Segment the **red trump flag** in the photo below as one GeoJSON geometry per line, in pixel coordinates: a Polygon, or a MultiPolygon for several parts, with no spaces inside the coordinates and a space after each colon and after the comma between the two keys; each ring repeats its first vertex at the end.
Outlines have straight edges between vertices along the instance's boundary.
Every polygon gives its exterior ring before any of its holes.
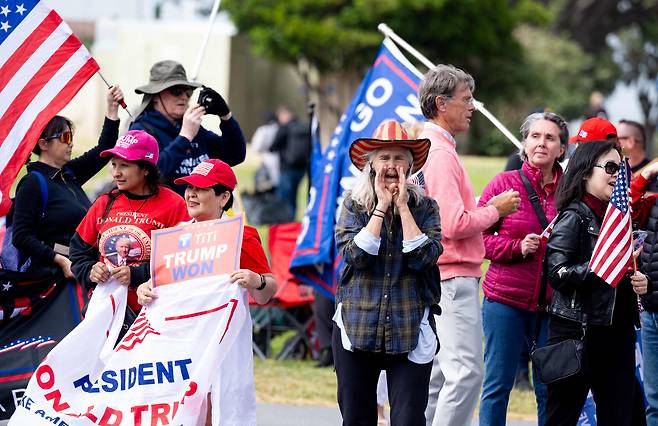
{"type": "Polygon", "coordinates": [[[9,193],[19,171],[29,155],[42,130],[50,119],[66,105],[93,74],[100,68],[88,51],[58,14],[43,1],[29,0],[5,0],[0,6],[0,215],[6,215],[11,205],[9,193]]]}

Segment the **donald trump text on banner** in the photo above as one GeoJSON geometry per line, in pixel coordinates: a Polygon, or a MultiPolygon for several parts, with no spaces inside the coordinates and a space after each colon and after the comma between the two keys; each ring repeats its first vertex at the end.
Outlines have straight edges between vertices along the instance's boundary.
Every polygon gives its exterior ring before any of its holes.
{"type": "Polygon", "coordinates": [[[53,349],[34,374],[9,425],[123,425],[176,424],[195,425],[206,416],[202,408],[212,383],[217,383],[219,367],[238,338],[248,314],[245,301],[246,290],[230,283],[228,277],[239,260],[242,231],[242,216],[231,219],[186,225],[153,232],[154,251],[162,260],[172,253],[178,253],[183,245],[184,251],[224,244],[226,248],[220,257],[226,260],[225,266],[209,274],[198,275],[191,279],[171,283],[163,273],[156,288],[158,298],[143,309],[123,339],[115,345],[125,310],[127,289],[115,280],[98,286],[91,300],[87,315],[81,324],[53,349]],[[208,237],[216,234],[216,241],[208,237]]]}

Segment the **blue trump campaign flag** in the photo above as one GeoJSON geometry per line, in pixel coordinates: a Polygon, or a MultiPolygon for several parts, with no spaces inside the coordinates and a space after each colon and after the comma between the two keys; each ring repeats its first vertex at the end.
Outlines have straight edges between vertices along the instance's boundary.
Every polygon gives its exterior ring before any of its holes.
{"type": "Polygon", "coordinates": [[[341,260],[336,251],[334,237],[335,224],[340,212],[344,191],[350,189],[360,171],[350,163],[348,152],[351,142],[360,137],[371,137],[374,131],[383,120],[392,119],[402,122],[411,122],[423,120],[417,95],[418,86],[422,75],[404,56],[393,42],[387,38],[383,42],[373,65],[369,70],[339,122],[327,147],[321,152],[319,138],[314,131],[311,173],[311,186],[307,208],[297,246],[291,262],[291,271],[297,278],[321,291],[329,297],[334,297],[341,260]]]}

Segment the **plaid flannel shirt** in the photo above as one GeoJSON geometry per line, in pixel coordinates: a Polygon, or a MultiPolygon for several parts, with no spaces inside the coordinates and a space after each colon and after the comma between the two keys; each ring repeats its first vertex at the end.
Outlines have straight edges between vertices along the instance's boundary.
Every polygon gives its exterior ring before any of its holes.
{"type": "Polygon", "coordinates": [[[408,253],[402,253],[403,234],[400,217],[387,214],[380,234],[381,241],[378,255],[373,257],[355,244],[354,238],[368,223],[370,215],[354,202],[349,194],[345,198],[341,215],[336,228],[336,241],[337,247],[344,260],[344,267],[340,277],[335,301],[342,304],[342,317],[348,337],[355,349],[372,352],[383,352],[389,354],[403,354],[411,351],[417,346],[420,326],[424,308],[438,303],[440,298],[440,277],[436,263],[442,251],[439,209],[435,200],[425,197],[416,204],[410,203],[410,210],[419,229],[429,237],[422,245],[408,253]]]}

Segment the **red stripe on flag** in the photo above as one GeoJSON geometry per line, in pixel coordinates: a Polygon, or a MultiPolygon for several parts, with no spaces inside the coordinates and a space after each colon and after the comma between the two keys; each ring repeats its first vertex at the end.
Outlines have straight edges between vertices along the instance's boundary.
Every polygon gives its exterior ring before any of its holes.
{"type": "Polygon", "coordinates": [[[0,383],[25,379],[30,378],[31,378],[33,374],[31,371],[30,373],[26,373],[9,376],[4,377],[0,377],[0,383]]]}
{"type": "MultiPolygon", "coordinates": [[[[624,258],[625,250],[619,245],[628,238],[628,234],[623,232],[623,229],[618,235],[616,235],[610,246],[613,249],[608,251],[608,257],[604,259],[599,269],[602,275],[608,276],[612,273],[615,268],[619,263],[623,262],[624,258]],[[617,249],[622,249],[615,256],[612,251],[617,249]]],[[[623,221],[620,220],[616,225],[621,225],[623,221]]]]}
{"type": "Polygon", "coordinates": [[[229,303],[225,304],[208,310],[196,312],[177,316],[168,317],[165,317],[165,321],[187,319],[208,314],[216,312],[226,308],[227,307],[229,303]]]}
{"type": "Polygon", "coordinates": [[[3,90],[16,73],[32,55],[62,22],[62,18],[53,10],[51,11],[31,34],[25,39],[21,45],[7,60],[0,70],[0,91],[3,90]]]}
{"type": "MultiPolygon", "coordinates": [[[[19,171],[24,164],[32,149],[43,129],[51,118],[67,105],[71,98],[75,96],[85,82],[99,70],[99,66],[93,58],[89,58],[85,64],[74,74],[68,82],[43,110],[38,114],[5,168],[0,175],[0,189],[3,195],[3,201],[9,198],[9,193],[12,185],[19,171]]],[[[7,210],[0,211],[0,215],[6,215],[11,204],[4,204],[1,206],[7,210]]]]}
{"type": "Polygon", "coordinates": [[[57,50],[42,66],[34,75],[17,96],[0,120],[2,124],[0,127],[0,140],[5,141],[11,130],[25,110],[43,88],[80,47],[81,43],[74,35],[70,35],[65,41],[57,50]]]}
{"type": "Polygon", "coordinates": [[[608,254],[608,248],[603,249],[609,237],[612,233],[611,229],[613,229],[619,225],[623,214],[618,210],[614,208],[609,208],[606,212],[599,234],[605,236],[606,239],[601,239],[599,243],[598,239],[591,259],[590,267],[597,270],[605,260],[605,256],[608,254]]]}
{"type": "Polygon", "coordinates": [[[379,62],[385,62],[392,71],[396,74],[411,87],[414,91],[418,91],[418,86],[399,68],[398,68],[394,62],[389,59],[387,55],[381,55],[375,63],[375,66],[379,64],[379,62]]]}

